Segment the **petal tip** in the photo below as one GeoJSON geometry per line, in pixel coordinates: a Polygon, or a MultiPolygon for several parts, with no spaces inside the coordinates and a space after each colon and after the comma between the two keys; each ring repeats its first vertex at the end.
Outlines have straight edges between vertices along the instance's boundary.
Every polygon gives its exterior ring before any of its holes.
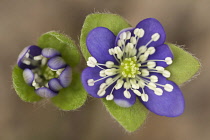
{"type": "Polygon", "coordinates": [[[47,62],[49,63],[47,63],[50,68],[54,70],[57,70],[65,67],[66,65],[65,61],[61,58],[61,57],[57,56],[52,58],[47,62]]]}
{"type": "Polygon", "coordinates": [[[34,74],[33,73],[30,69],[26,68],[25,70],[24,68],[23,75],[24,81],[29,85],[31,86],[33,82],[34,78],[34,74]]]}
{"type": "Polygon", "coordinates": [[[130,107],[134,104],[130,104],[127,100],[115,99],[114,101],[118,106],[126,108],[130,107]]]}
{"type": "Polygon", "coordinates": [[[56,50],[52,48],[44,48],[42,51],[42,55],[47,58],[51,58],[59,55],[61,54],[56,50]]]}
{"type": "Polygon", "coordinates": [[[57,95],[58,94],[49,89],[45,87],[40,87],[42,88],[38,88],[35,92],[40,96],[46,98],[51,98],[57,95]]]}
{"type": "Polygon", "coordinates": [[[63,71],[59,77],[60,83],[63,87],[68,87],[70,85],[72,78],[72,71],[70,66],[67,66],[63,71]]]}

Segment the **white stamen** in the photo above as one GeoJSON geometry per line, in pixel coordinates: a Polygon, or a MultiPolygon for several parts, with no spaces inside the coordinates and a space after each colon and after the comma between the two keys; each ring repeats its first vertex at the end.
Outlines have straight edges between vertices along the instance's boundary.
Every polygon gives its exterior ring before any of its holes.
{"type": "Polygon", "coordinates": [[[148,51],[150,55],[154,54],[156,50],[154,47],[150,47],[146,50],[148,51]]]}
{"type": "Polygon", "coordinates": [[[124,96],[128,99],[132,98],[131,97],[131,95],[129,91],[125,90],[124,92],[124,96]]]}
{"type": "Polygon", "coordinates": [[[137,28],[134,30],[134,34],[140,38],[142,38],[144,35],[144,31],[141,27],[141,29],[137,28]]]}
{"type": "Polygon", "coordinates": [[[88,66],[91,67],[95,67],[97,64],[97,60],[93,57],[89,57],[87,63],[88,66]]]}
{"type": "Polygon", "coordinates": [[[163,94],[163,90],[160,88],[156,88],[154,91],[155,94],[159,96],[161,96],[163,94]]]}
{"type": "Polygon", "coordinates": [[[94,82],[95,83],[93,79],[90,79],[87,81],[89,87],[90,86],[94,86],[94,82]]]}
{"type": "Polygon", "coordinates": [[[46,57],[43,57],[41,61],[41,65],[43,66],[46,65],[47,61],[48,61],[46,57]]]}
{"type": "Polygon", "coordinates": [[[107,69],[105,70],[105,74],[109,76],[115,75],[117,73],[117,69],[115,68],[110,68],[112,69],[107,69]]]}
{"type": "Polygon", "coordinates": [[[148,58],[149,54],[150,53],[146,51],[143,55],[140,56],[139,60],[142,62],[146,61],[148,58]]]}
{"type": "Polygon", "coordinates": [[[112,48],[108,50],[110,55],[114,55],[115,53],[114,49],[112,48]]]}
{"type": "Polygon", "coordinates": [[[114,66],[114,62],[110,61],[107,61],[105,65],[107,68],[110,68],[114,66]]]}
{"type": "Polygon", "coordinates": [[[148,95],[144,93],[142,94],[141,95],[141,99],[145,102],[149,101],[148,100],[148,95]]]}
{"type": "Polygon", "coordinates": [[[128,31],[126,33],[126,39],[130,39],[131,37],[131,33],[132,32],[128,31]]]}
{"type": "Polygon", "coordinates": [[[153,69],[156,65],[156,63],[152,61],[148,61],[150,62],[147,62],[147,65],[149,69],[153,69]]]}
{"type": "Polygon", "coordinates": [[[33,59],[37,61],[42,59],[44,57],[41,55],[37,56],[36,55],[33,59]]]}
{"type": "Polygon", "coordinates": [[[138,90],[133,90],[133,91],[137,96],[141,96],[142,95],[140,91],[138,90]]]}
{"type": "Polygon", "coordinates": [[[129,89],[131,86],[130,82],[126,81],[124,84],[124,88],[127,89],[129,89]]]}
{"type": "Polygon", "coordinates": [[[121,52],[121,51],[120,47],[114,47],[114,51],[116,55],[117,54],[121,52]]]}
{"type": "Polygon", "coordinates": [[[156,87],[157,86],[153,83],[151,82],[147,85],[149,89],[154,90],[156,87]]]}
{"type": "Polygon", "coordinates": [[[135,37],[131,37],[130,41],[132,44],[136,44],[137,42],[137,41],[135,37]]]}
{"type": "Polygon", "coordinates": [[[149,75],[149,71],[147,69],[143,69],[141,70],[142,76],[144,76],[145,77],[149,75]]]}
{"type": "Polygon", "coordinates": [[[158,82],[158,77],[154,75],[150,76],[150,78],[151,82],[155,82],[154,83],[158,82]]]}
{"type": "Polygon", "coordinates": [[[143,80],[139,80],[138,83],[141,88],[144,88],[145,84],[146,85],[144,81],[143,80]]]}
{"type": "Polygon", "coordinates": [[[140,46],[139,49],[139,53],[141,54],[145,52],[146,52],[147,48],[146,46],[140,46]]]}
{"type": "Polygon", "coordinates": [[[56,72],[57,75],[59,75],[63,72],[64,68],[60,69],[59,68],[56,72]]]}
{"type": "Polygon", "coordinates": [[[113,82],[113,78],[107,78],[105,82],[107,85],[108,85],[113,82]]]}
{"type": "Polygon", "coordinates": [[[158,33],[156,33],[152,35],[151,38],[154,42],[155,41],[159,40],[160,36],[160,34],[158,33]]]}
{"type": "Polygon", "coordinates": [[[119,37],[121,40],[125,40],[127,35],[126,36],[126,32],[122,32],[124,33],[121,33],[119,37]]]}
{"type": "Polygon", "coordinates": [[[108,76],[105,74],[105,70],[101,70],[99,73],[100,76],[103,77],[108,76]]]}
{"type": "Polygon", "coordinates": [[[99,89],[103,89],[108,85],[106,83],[102,83],[99,88],[99,89]]]}
{"type": "Polygon", "coordinates": [[[32,83],[32,86],[36,87],[34,86],[38,83],[35,82],[35,79],[32,83]]]}
{"type": "Polygon", "coordinates": [[[127,43],[126,47],[125,48],[125,52],[127,53],[131,51],[134,47],[132,43],[127,43]]]}
{"type": "Polygon", "coordinates": [[[157,66],[155,69],[160,72],[163,72],[164,70],[164,68],[160,66],[157,66]]]}
{"type": "Polygon", "coordinates": [[[168,70],[164,70],[162,74],[164,77],[169,78],[171,74],[168,70]]]}
{"type": "Polygon", "coordinates": [[[170,65],[171,63],[172,65],[172,58],[170,57],[166,57],[165,60],[166,64],[170,65]]]}
{"type": "Polygon", "coordinates": [[[169,92],[171,92],[173,90],[173,86],[170,84],[166,84],[164,87],[165,90],[169,92]]]}
{"type": "Polygon", "coordinates": [[[111,94],[106,96],[106,100],[113,100],[114,98],[115,97],[111,94]]]}
{"type": "Polygon", "coordinates": [[[24,59],[23,62],[24,64],[29,65],[32,63],[28,60],[24,59]]]}
{"type": "Polygon", "coordinates": [[[98,96],[102,96],[105,95],[106,91],[103,89],[99,89],[99,91],[97,93],[98,96]]]}
{"type": "Polygon", "coordinates": [[[139,89],[139,85],[137,83],[135,79],[130,79],[130,82],[133,89],[139,89]]]}
{"type": "Polygon", "coordinates": [[[28,51],[25,55],[26,58],[29,58],[30,55],[28,51]]]}
{"type": "Polygon", "coordinates": [[[124,81],[121,79],[119,79],[116,84],[115,87],[116,90],[120,89],[123,85],[124,81]]]}

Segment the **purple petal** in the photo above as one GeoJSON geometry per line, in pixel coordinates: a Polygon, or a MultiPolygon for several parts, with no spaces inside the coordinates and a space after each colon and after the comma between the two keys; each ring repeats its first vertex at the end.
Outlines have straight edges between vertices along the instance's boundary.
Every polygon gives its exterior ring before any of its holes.
{"type": "Polygon", "coordinates": [[[113,86],[112,84],[109,88],[108,87],[104,96],[98,96],[97,93],[99,90],[100,85],[105,82],[106,79],[104,79],[94,83],[94,86],[89,86],[87,83],[88,80],[90,79],[97,80],[101,78],[103,78],[99,76],[99,73],[101,69],[97,68],[99,67],[95,67],[93,68],[87,67],[87,68],[83,70],[82,75],[82,83],[84,87],[88,94],[89,94],[94,97],[98,98],[102,98],[106,97],[106,95],[110,93],[113,86]]]}
{"type": "MultiPolygon", "coordinates": [[[[164,44],[155,48],[156,50],[154,54],[149,56],[148,59],[149,60],[165,60],[166,57],[171,57],[173,60],[173,54],[171,50],[168,46],[169,45],[164,44]]],[[[156,64],[158,66],[167,67],[168,65],[167,66],[166,62],[157,61],[156,64]]]]}
{"type": "Polygon", "coordinates": [[[41,54],[42,49],[37,46],[33,45],[29,46],[23,49],[21,53],[19,54],[17,62],[18,66],[22,69],[28,68],[32,69],[30,68],[34,68],[34,66],[25,64],[24,62],[23,64],[23,59],[28,52],[30,52],[28,53],[32,56],[37,56],[41,54]]]}
{"type": "Polygon", "coordinates": [[[46,98],[51,98],[57,95],[59,93],[54,92],[51,90],[45,87],[40,87],[42,88],[38,88],[35,92],[40,96],[46,98]]]}
{"type": "Polygon", "coordinates": [[[114,101],[116,104],[122,107],[129,107],[133,105],[136,101],[136,96],[133,92],[132,90],[127,90],[130,92],[131,96],[129,99],[125,97],[123,93],[124,93],[125,89],[123,88],[116,90],[113,91],[114,101]]]}
{"type": "Polygon", "coordinates": [[[48,62],[48,65],[51,69],[56,70],[60,69],[65,67],[66,65],[65,61],[63,60],[64,59],[58,56],[56,57],[51,58],[48,62]]]}
{"type": "Polygon", "coordinates": [[[59,55],[61,54],[56,50],[52,48],[44,48],[42,51],[42,55],[47,58],[51,58],[59,55]]]}
{"type": "Polygon", "coordinates": [[[165,85],[166,84],[171,84],[174,88],[172,92],[168,92],[164,90],[164,89],[160,87],[163,91],[163,94],[160,96],[156,95],[153,90],[148,89],[150,88],[145,87],[144,89],[146,94],[148,94],[149,98],[148,102],[144,102],[139,98],[145,106],[148,109],[152,112],[156,114],[161,116],[174,117],[181,115],[184,111],[184,109],[185,103],[184,98],[180,89],[174,82],[168,80],[160,74],[153,74],[157,76],[158,76],[158,83],[161,84],[165,85]]]}
{"type": "Polygon", "coordinates": [[[50,89],[53,91],[57,92],[63,88],[60,83],[59,79],[55,78],[52,79],[48,82],[49,88],[50,89]]]}
{"type": "Polygon", "coordinates": [[[115,42],[115,38],[116,38],[114,34],[108,29],[104,27],[97,27],[90,31],[87,37],[86,43],[87,45],[87,47],[91,55],[96,58],[96,59],[99,63],[103,63],[103,64],[107,61],[111,61],[116,62],[115,58],[111,55],[110,55],[108,51],[110,48],[114,48],[115,42]]]}
{"type": "Polygon", "coordinates": [[[143,45],[145,45],[151,40],[151,36],[156,33],[159,33],[160,35],[160,36],[159,40],[158,40],[154,42],[154,41],[147,46],[151,46],[156,47],[163,44],[164,44],[166,37],[166,35],[163,27],[159,21],[153,18],[149,18],[145,19],[137,24],[136,28],[142,28],[145,32],[143,37],[139,39],[137,47],[139,47],[143,45]]]}
{"type": "Polygon", "coordinates": [[[25,70],[24,68],[23,75],[24,81],[29,85],[31,86],[33,82],[34,78],[34,74],[30,69],[26,68],[25,70]]]}
{"type": "Polygon", "coordinates": [[[68,87],[70,85],[72,78],[72,70],[70,66],[67,66],[62,72],[59,77],[60,83],[63,87],[68,87]]]}

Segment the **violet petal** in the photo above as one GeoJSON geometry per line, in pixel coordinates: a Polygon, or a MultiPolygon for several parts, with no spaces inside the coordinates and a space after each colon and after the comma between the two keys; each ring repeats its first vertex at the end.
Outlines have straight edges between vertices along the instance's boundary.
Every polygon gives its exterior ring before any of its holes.
{"type": "Polygon", "coordinates": [[[57,92],[63,88],[60,83],[59,79],[55,78],[51,79],[48,83],[50,89],[56,92],[57,92]]]}
{"type": "Polygon", "coordinates": [[[30,65],[28,65],[24,63],[23,64],[23,60],[26,54],[29,52],[30,55],[33,56],[37,56],[41,54],[42,49],[37,46],[33,45],[29,46],[23,49],[19,55],[17,61],[18,66],[22,69],[29,68],[31,68],[29,69],[36,67],[29,64],[30,65]]]}
{"type": "Polygon", "coordinates": [[[44,48],[42,51],[42,55],[47,58],[51,58],[59,55],[61,54],[56,50],[52,48],[44,48]]]}
{"type": "Polygon", "coordinates": [[[65,61],[63,60],[64,59],[58,56],[52,58],[48,61],[48,65],[51,69],[56,70],[60,69],[65,67],[66,65],[65,61]]]}
{"type": "Polygon", "coordinates": [[[156,47],[160,45],[164,44],[166,37],[166,35],[163,27],[160,22],[156,19],[152,18],[148,18],[143,20],[137,24],[136,28],[142,28],[145,32],[143,37],[139,39],[137,46],[137,48],[138,48],[143,45],[145,45],[151,40],[151,36],[156,33],[158,33],[160,36],[159,40],[151,42],[148,46],[148,47],[153,46],[151,47],[156,47]]]}
{"type": "Polygon", "coordinates": [[[90,53],[99,63],[103,63],[103,64],[107,61],[111,61],[116,62],[115,58],[111,55],[109,53],[109,49],[114,48],[115,42],[115,38],[116,38],[114,34],[108,29],[104,27],[97,27],[90,31],[87,37],[86,41],[87,47],[90,53]]]}
{"type": "Polygon", "coordinates": [[[68,87],[70,85],[72,78],[72,70],[70,66],[67,66],[62,72],[59,77],[60,83],[63,87],[68,87]]]}
{"type": "Polygon", "coordinates": [[[167,84],[171,84],[173,86],[173,90],[174,91],[170,92],[165,91],[163,87],[158,87],[161,88],[163,90],[163,94],[160,96],[156,95],[153,90],[151,90],[147,87],[144,88],[145,92],[148,96],[149,98],[147,102],[142,101],[141,98],[139,98],[140,100],[145,106],[148,109],[152,112],[156,114],[161,116],[174,117],[181,115],[184,111],[184,109],[185,103],[184,98],[180,89],[174,82],[168,80],[160,74],[155,73],[151,75],[156,75],[158,78],[158,83],[163,85],[167,84]]]}
{"type": "Polygon", "coordinates": [[[54,92],[51,90],[45,87],[40,87],[42,88],[38,88],[35,92],[40,96],[46,98],[51,98],[57,95],[59,93],[54,92]]]}
{"type": "Polygon", "coordinates": [[[26,68],[25,70],[24,68],[23,75],[24,81],[29,85],[31,86],[33,82],[34,78],[34,74],[30,69],[26,68]]]}

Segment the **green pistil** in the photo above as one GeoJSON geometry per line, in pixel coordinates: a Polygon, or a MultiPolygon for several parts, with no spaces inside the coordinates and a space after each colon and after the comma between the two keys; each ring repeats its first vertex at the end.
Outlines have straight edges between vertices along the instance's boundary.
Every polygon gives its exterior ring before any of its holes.
{"type": "Polygon", "coordinates": [[[53,78],[58,78],[58,74],[57,76],[56,71],[52,71],[48,66],[44,66],[42,69],[42,74],[45,80],[47,80],[47,81],[53,78]]]}
{"type": "Polygon", "coordinates": [[[119,68],[121,74],[123,78],[133,78],[138,74],[140,74],[139,68],[140,66],[141,65],[137,63],[137,61],[136,56],[129,58],[125,58],[122,62],[120,66],[120,70],[119,68]]]}

